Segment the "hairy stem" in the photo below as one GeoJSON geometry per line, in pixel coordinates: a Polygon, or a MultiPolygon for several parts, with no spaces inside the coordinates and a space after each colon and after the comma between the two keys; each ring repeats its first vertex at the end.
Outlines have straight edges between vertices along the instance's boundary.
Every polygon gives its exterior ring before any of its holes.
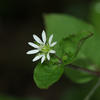
{"type": "Polygon", "coordinates": [[[93,71],[86,68],[80,67],[75,65],[69,64],[70,65],[65,65],[66,67],[76,70],[83,72],[90,73],[88,74],[94,75],[100,77],[100,72],[98,71],[93,71]]]}
{"type": "Polygon", "coordinates": [[[56,55],[54,55],[59,61],[60,65],[61,64],[63,63],[61,58],[56,55]]]}
{"type": "MultiPolygon", "coordinates": [[[[90,73],[88,74],[94,75],[100,77],[100,71],[96,71],[90,70],[86,68],[81,67],[71,64],[66,65],[64,66],[75,70],[77,70],[83,72],[90,73]]],[[[55,56],[59,61],[60,64],[63,64],[63,62],[61,58],[59,58],[56,54],[55,56]]]]}

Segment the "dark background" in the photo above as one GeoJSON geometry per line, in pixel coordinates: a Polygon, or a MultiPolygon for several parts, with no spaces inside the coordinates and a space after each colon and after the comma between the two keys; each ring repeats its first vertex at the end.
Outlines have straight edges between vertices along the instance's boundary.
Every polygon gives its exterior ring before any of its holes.
{"type": "Polygon", "coordinates": [[[28,46],[27,42],[32,41],[33,41],[32,34],[34,33],[38,35],[40,35],[40,34],[45,27],[43,18],[43,14],[52,13],[63,13],[72,15],[83,20],[85,20],[89,22],[89,18],[88,18],[90,7],[93,1],[94,0],[0,0],[0,94],[17,97],[39,97],[43,99],[44,100],[60,100],[60,96],[62,95],[62,92],[73,86],[79,86],[79,85],[72,82],[72,81],[67,78],[63,76],[62,79],[47,90],[41,90],[37,88],[33,80],[33,70],[36,65],[36,63],[32,63],[32,57],[26,55],[26,51],[28,51],[30,47],[28,46]]]}

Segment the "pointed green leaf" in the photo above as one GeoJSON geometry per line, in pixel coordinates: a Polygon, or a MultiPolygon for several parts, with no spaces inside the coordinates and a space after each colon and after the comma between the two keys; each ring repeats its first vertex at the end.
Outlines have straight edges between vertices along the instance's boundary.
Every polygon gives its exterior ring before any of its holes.
{"type": "Polygon", "coordinates": [[[86,23],[71,16],[66,15],[62,14],[49,14],[44,16],[46,29],[48,35],[51,36],[49,35],[54,34],[54,40],[57,41],[57,44],[55,48],[56,49],[56,53],[58,56],[62,56],[63,55],[61,49],[61,45],[63,44],[59,44],[60,41],[65,38],[68,38],[73,35],[74,37],[75,35],[75,42],[76,40],[78,41],[83,38],[86,37],[92,33],[93,33],[94,30],[92,26],[86,23]]]}
{"type": "MultiPolygon", "coordinates": [[[[65,64],[67,64],[71,63],[75,60],[77,55],[80,50],[81,47],[85,41],[86,40],[90,37],[93,32],[94,34],[94,30],[92,26],[86,23],[71,16],[69,16],[62,14],[49,14],[45,16],[45,22],[46,28],[48,35],[53,34],[54,34],[54,38],[57,42],[58,41],[56,48],[55,48],[57,53],[56,53],[60,58],[61,56],[65,64]]],[[[66,75],[72,79],[74,81],[78,83],[84,83],[90,81],[92,79],[91,75],[90,75],[86,73],[81,73],[83,72],[78,73],[77,71],[74,71],[70,69],[65,69],[66,71],[65,70],[66,75]]],[[[84,65],[85,62],[83,60],[83,65],[84,65]]],[[[88,67],[88,65],[86,66],[85,67],[88,67]]],[[[83,67],[84,67],[84,66],[81,66],[83,67]]]]}
{"type": "Polygon", "coordinates": [[[69,36],[74,34],[75,35],[81,33],[85,31],[86,32],[87,30],[87,35],[91,32],[93,32],[93,27],[90,25],[86,23],[71,16],[66,15],[62,14],[48,14],[44,16],[46,28],[46,30],[48,34],[49,35],[54,34],[55,41],[56,39],[58,42],[64,38],[66,37],[70,37],[69,36]]]}

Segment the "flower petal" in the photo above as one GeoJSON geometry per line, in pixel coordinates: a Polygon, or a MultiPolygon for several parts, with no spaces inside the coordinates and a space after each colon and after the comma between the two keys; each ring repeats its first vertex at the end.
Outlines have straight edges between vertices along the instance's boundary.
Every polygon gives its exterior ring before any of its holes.
{"type": "Polygon", "coordinates": [[[50,60],[50,56],[48,52],[47,57],[47,59],[50,60]]]}
{"type": "Polygon", "coordinates": [[[37,49],[33,50],[31,50],[26,53],[27,54],[35,54],[39,52],[39,50],[37,49]]]}
{"type": "Polygon", "coordinates": [[[34,62],[40,59],[43,55],[39,55],[35,57],[32,61],[34,62]]]}
{"type": "Polygon", "coordinates": [[[39,46],[31,42],[28,42],[29,45],[35,48],[39,48],[39,46]]]}
{"type": "Polygon", "coordinates": [[[42,35],[42,39],[45,45],[46,41],[46,34],[44,30],[43,29],[42,35]]]}
{"type": "Polygon", "coordinates": [[[53,37],[53,33],[49,38],[49,45],[51,45],[52,39],[53,37]]]}
{"type": "Polygon", "coordinates": [[[45,55],[42,55],[41,63],[43,63],[45,59],[45,55]]]}
{"type": "Polygon", "coordinates": [[[54,42],[49,46],[51,47],[55,46],[57,43],[58,42],[54,42]]]}
{"type": "Polygon", "coordinates": [[[39,44],[43,44],[43,43],[40,38],[36,35],[34,33],[33,37],[37,43],[38,42],[39,44]]]}
{"type": "Polygon", "coordinates": [[[56,53],[56,51],[54,50],[50,50],[49,53],[56,53]]]}

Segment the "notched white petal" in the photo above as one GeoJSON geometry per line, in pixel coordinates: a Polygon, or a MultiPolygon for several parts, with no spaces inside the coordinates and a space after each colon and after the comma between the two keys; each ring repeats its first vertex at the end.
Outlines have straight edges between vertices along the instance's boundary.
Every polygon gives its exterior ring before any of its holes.
{"type": "Polygon", "coordinates": [[[28,42],[29,45],[35,48],[39,48],[39,46],[31,42],[28,42]]]}
{"type": "Polygon", "coordinates": [[[32,61],[34,62],[40,59],[43,55],[39,55],[35,57],[32,61]]]}
{"type": "Polygon", "coordinates": [[[49,38],[49,44],[50,46],[53,38],[53,33],[49,38]]]}
{"type": "Polygon", "coordinates": [[[31,42],[28,42],[29,45],[37,49],[31,50],[27,52],[27,54],[36,54],[36,53],[41,52],[42,54],[39,53],[38,55],[34,57],[32,61],[34,62],[38,60],[41,59],[41,63],[43,63],[47,57],[47,60],[50,60],[50,53],[51,53],[53,54],[57,52],[55,50],[51,50],[52,47],[55,46],[57,42],[54,42],[52,44],[53,34],[49,37],[48,43],[46,44],[46,42],[47,40],[46,40],[46,34],[45,31],[43,30],[43,32],[42,32],[42,40],[37,35],[33,34],[33,37],[37,43],[39,43],[39,46],[38,45],[31,42]],[[44,49],[47,49],[47,51],[46,52],[42,51],[42,48],[44,50],[44,49]],[[50,50],[48,48],[50,48],[50,50]],[[48,45],[48,44],[50,44],[48,45]],[[48,47],[49,46],[49,47],[48,47]],[[51,47],[51,48],[50,48],[51,47]]]}
{"type": "Polygon", "coordinates": [[[55,46],[57,43],[58,42],[54,42],[49,46],[51,47],[55,46]]]}
{"type": "Polygon", "coordinates": [[[43,44],[43,43],[40,38],[36,35],[34,33],[33,37],[37,43],[38,42],[39,44],[43,44]]]}
{"type": "Polygon", "coordinates": [[[45,59],[45,55],[43,55],[41,61],[41,63],[43,63],[45,59]]]}
{"type": "Polygon", "coordinates": [[[31,50],[26,53],[27,54],[35,54],[39,52],[39,50],[35,49],[37,50],[31,50]]]}
{"type": "Polygon", "coordinates": [[[50,60],[50,56],[48,52],[47,57],[47,59],[50,60]]]}
{"type": "Polygon", "coordinates": [[[53,53],[53,54],[57,52],[54,50],[50,50],[49,53],[53,53]]]}
{"type": "Polygon", "coordinates": [[[44,30],[43,29],[42,35],[42,39],[45,45],[46,41],[46,34],[44,30]]]}

